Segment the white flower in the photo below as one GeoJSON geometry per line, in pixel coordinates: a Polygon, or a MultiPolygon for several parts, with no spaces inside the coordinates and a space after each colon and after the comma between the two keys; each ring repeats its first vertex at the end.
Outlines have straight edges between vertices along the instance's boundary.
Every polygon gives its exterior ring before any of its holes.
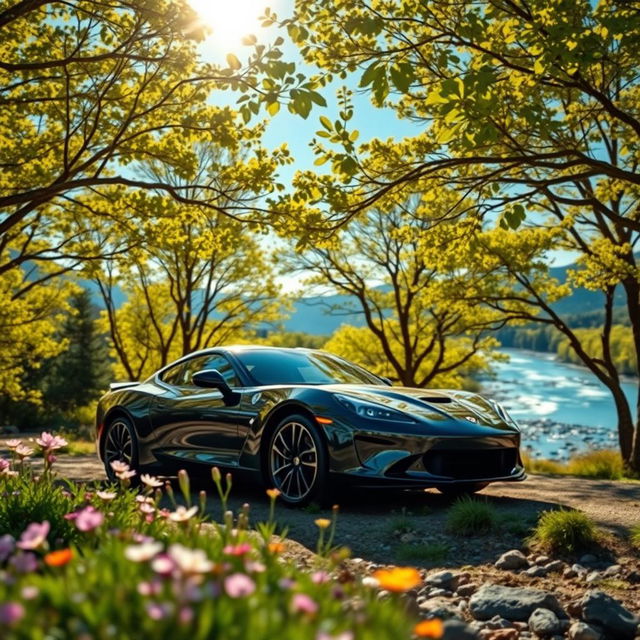
{"type": "Polygon", "coordinates": [[[105,501],[109,501],[114,500],[117,496],[118,495],[114,492],[102,491],[97,491],[96,494],[98,497],[105,501]]]}
{"type": "Polygon", "coordinates": [[[116,474],[121,473],[127,472],[130,468],[128,464],[124,462],[119,460],[115,460],[110,463],[112,469],[116,474]]]}
{"type": "Polygon", "coordinates": [[[154,541],[150,542],[146,542],[138,545],[131,545],[126,548],[124,554],[127,559],[133,562],[145,562],[150,560],[156,556],[161,551],[163,547],[161,543],[154,541]]]}
{"type": "Polygon", "coordinates": [[[188,509],[183,506],[178,506],[175,511],[169,514],[169,519],[174,522],[185,522],[194,516],[198,509],[198,507],[194,506],[188,509]]]}
{"type": "Polygon", "coordinates": [[[155,477],[148,474],[142,474],[140,478],[141,482],[147,486],[153,488],[157,488],[162,487],[164,483],[155,477]]]}
{"type": "Polygon", "coordinates": [[[182,572],[188,574],[206,573],[213,569],[213,563],[209,561],[204,551],[199,549],[189,549],[179,544],[172,544],[168,551],[168,554],[182,572]]]}

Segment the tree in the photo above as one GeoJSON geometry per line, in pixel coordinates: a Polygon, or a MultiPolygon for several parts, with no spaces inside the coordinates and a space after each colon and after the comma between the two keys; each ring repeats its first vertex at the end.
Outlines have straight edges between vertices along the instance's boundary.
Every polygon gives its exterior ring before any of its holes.
{"type": "Polygon", "coordinates": [[[454,380],[453,372],[489,358],[488,351],[498,343],[487,333],[506,323],[506,317],[465,302],[460,290],[484,290],[485,271],[471,269],[457,260],[458,245],[467,241],[467,236],[473,229],[474,222],[438,224],[439,215],[458,197],[451,191],[412,197],[401,206],[396,205],[386,210],[372,209],[354,220],[333,239],[298,254],[293,260],[297,268],[314,274],[309,283],[344,295],[344,302],[332,307],[332,313],[362,313],[367,331],[345,328],[326,347],[339,345],[343,355],[353,355],[362,362],[361,350],[378,343],[372,354],[379,354],[391,368],[385,373],[407,386],[426,386],[436,380],[454,380]]]}

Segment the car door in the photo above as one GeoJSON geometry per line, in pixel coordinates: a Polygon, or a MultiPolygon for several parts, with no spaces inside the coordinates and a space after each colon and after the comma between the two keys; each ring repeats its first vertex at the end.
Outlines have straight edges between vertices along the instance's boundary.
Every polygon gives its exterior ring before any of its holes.
{"type": "Polygon", "coordinates": [[[236,389],[241,383],[230,361],[222,354],[208,354],[194,357],[167,370],[161,376],[159,382],[167,391],[153,399],[151,418],[156,443],[155,450],[158,457],[211,464],[236,465],[242,445],[238,425],[244,416],[238,405],[233,407],[226,405],[221,392],[216,389],[206,389],[193,385],[192,378],[194,373],[207,369],[217,369],[231,387],[236,389]]]}

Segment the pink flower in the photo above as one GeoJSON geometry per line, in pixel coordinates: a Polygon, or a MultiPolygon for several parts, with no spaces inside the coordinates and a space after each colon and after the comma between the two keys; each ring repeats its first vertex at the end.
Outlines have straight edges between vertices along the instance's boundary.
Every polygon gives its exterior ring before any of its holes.
{"type": "Polygon", "coordinates": [[[14,602],[7,602],[0,604],[0,624],[11,626],[20,621],[24,617],[25,613],[24,607],[20,603],[14,602]]]}
{"type": "Polygon", "coordinates": [[[4,473],[6,471],[10,469],[10,462],[4,458],[0,458],[0,473],[4,473]]]}
{"type": "Polygon", "coordinates": [[[119,460],[115,460],[110,463],[110,465],[115,474],[119,473],[129,471],[130,468],[128,464],[124,462],[119,460]]]}
{"type": "Polygon", "coordinates": [[[318,610],[318,604],[311,598],[305,594],[298,593],[293,596],[292,601],[292,607],[295,612],[310,615],[314,615],[318,610]]]}
{"type": "Polygon", "coordinates": [[[0,563],[6,560],[13,551],[15,547],[15,539],[9,534],[4,534],[0,539],[0,563]]]}
{"type": "Polygon", "coordinates": [[[44,521],[43,523],[31,523],[22,534],[20,540],[16,546],[21,549],[29,550],[36,549],[43,545],[50,530],[50,525],[48,521],[44,521]]]}
{"type": "Polygon", "coordinates": [[[35,554],[29,552],[27,553],[19,553],[11,557],[9,561],[10,565],[19,573],[26,574],[35,572],[38,567],[37,559],[35,554]]]}
{"type": "Polygon", "coordinates": [[[145,503],[141,503],[139,506],[139,511],[144,514],[153,514],[155,511],[155,507],[149,504],[145,503]]]}
{"type": "Polygon", "coordinates": [[[14,449],[21,445],[22,441],[18,439],[11,439],[6,441],[6,446],[10,449],[14,449]]]}
{"type": "Polygon", "coordinates": [[[171,608],[166,604],[154,603],[150,603],[146,605],[146,611],[148,616],[153,620],[161,620],[168,616],[171,608]]]}
{"type": "Polygon", "coordinates": [[[246,554],[252,550],[251,544],[246,543],[235,545],[228,545],[223,548],[223,553],[234,556],[242,556],[246,554]]]}
{"type": "Polygon", "coordinates": [[[225,590],[230,597],[237,598],[248,596],[254,592],[256,587],[255,582],[247,575],[240,573],[235,573],[225,578],[224,584],[225,590]]]}
{"type": "Polygon", "coordinates": [[[105,501],[109,501],[114,500],[117,496],[118,495],[114,492],[102,491],[97,491],[96,494],[99,498],[105,501]]]}
{"type": "Polygon", "coordinates": [[[169,519],[174,522],[185,522],[195,515],[199,507],[194,506],[188,509],[181,505],[177,507],[175,511],[169,514],[169,519]]]}
{"type": "Polygon", "coordinates": [[[315,572],[311,575],[311,579],[313,583],[318,584],[322,584],[328,582],[330,579],[330,575],[325,571],[320,570],[315,572]]]}
{"type": "Polygon", "coordinates": [[[47,457],[47,462],[48,460],[49,464],[53,464],[57,461],[57,457],[55,455],[51,454],[50,453],[47,457]]]}
{"type": "Polygon", "coordinates": [[[178,616],[179,622],[182,624],[189,624],[193,620],[194,616],[194,612],[192,608],[184,606],[180,610],[178,616]]]}
{"type": "Polygon", "coordinates": [[[155,596],[160,594],[162,590],[162,582],[157,579],[150,581],[145,581],[138,583],[137,590],[140,595],[148,597],[149,596],[155,596]]]}
{"type": "Polygon", "coordinates": [[[88,506],[77,513],[75,520],[75,525],[77,529],[83,532],[90,532],[102,525],[104,521],[104,515],[92,506],[88,506]]]}
{"type": "Polygon", "coordinates": [[[168,553],[175,564],[183,573],[190,574],[207,573],[213,569],[213,565],[209,560],[203,550],[199,549],[189,549],[179,544],[174,544],[169,547],[168,553]]]}
{"type": "Polygon", "coordinates": [[[28,458],[34,453],[33,449],[21,443],[15,448],[15,453],[22,459],[28,458]]]}
{"type": "Polygon", "coordinates": [[[152,559],[162,550],[163,546],[161,543],[153,541],[154,542],[144,542],[138,545],[130,545],[125,550],[125,557],[132,562],[146,562],[152,559]]]}
{"type": "Polygon", "coordinates": [[[35,442],[47,451],[51,451],[59,449],[67,445],[68,443],[63,437],[55,436],[47,432],[43,432],[40,437],[35,442]]]}
{"type": "Polygon", "coordinates": [[[147,486],[153,488],[158,488],[164,485],[163,481],[158,480],[157,478],[148,474],[142,474],[140,478],[141,482],[147,486]]]}
{"type": "Polygon", "coordinates": [[[24,600],[30,600],[34,599],[38,596],[40,592],[38,588],[34,586],[29,585],[22,588],[21,595],[24,600]]]}
{"type": "Polygon", "coordinates": [[[173,573],[176,568],[176,564],[172,558],[167,554],[161,554],[152,559],[151,566],[153,571],[160,575],[167,576],[173,573]]]}

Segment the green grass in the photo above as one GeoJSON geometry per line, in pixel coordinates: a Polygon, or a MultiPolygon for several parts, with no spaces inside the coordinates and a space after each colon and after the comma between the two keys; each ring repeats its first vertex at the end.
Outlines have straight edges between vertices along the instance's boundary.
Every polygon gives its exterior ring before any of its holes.
{"type": "Polygon", "coordinates": [[[630,535],[630,542],[633,547],[640,550],[640,522],[631,528],[630,535]]]}
{"type": "Polygon", "coordinates": [[[401,513],[393,516],[389,520],[385,525],[385,534],[389,537],[394,537],[406,533],[415,532],[415,524],[412,518],[407,515],[405,510],[403,509],[401,513]]]}
{"type": "Polygon", "coordinates": [[[83,456],[94,455],[96,452],[95,441],[90,441],[79,440],[70,442],[67,446],[62,452],[70,456],[83,456]]]}
{"type": "Polygon", "coordinates": [[[536,474],[563,475],[570,475],[589,478],[619,480],[625,477],[623,461],[618,451],[605,449],[591,451],[574,456],[566,463],[549,460],[540,460],[525,456],[525,468],[530,472],[536,474]]]}
{"type": "Polygon", "coordinates": [[[410,563],[421,562],[438,563],[442,562],[447,558],[450,548],[449,544],[435,542],[433,543],[409,544],[402,544],[397,547],[395,551],[395,555],[399,561],[410,563]]]}
{"type": "Polygon", "coordinates": [[[462,536],[481,535],[488,533],[494,528],[498,520],[495,510],[488,502],[468,497],[464,497],[455,501],[449,510],[446,525],[448,531],[453,534],[462,536]]]}
{"type": "Polygon", "coordinates": [[[537,524],[529,540],[546,551],[561,552],[572,552],[590,547],[597,542],[598,532],[594,523],[586,514],[575,510],[544,511],[540,516],[537,524]]]}

